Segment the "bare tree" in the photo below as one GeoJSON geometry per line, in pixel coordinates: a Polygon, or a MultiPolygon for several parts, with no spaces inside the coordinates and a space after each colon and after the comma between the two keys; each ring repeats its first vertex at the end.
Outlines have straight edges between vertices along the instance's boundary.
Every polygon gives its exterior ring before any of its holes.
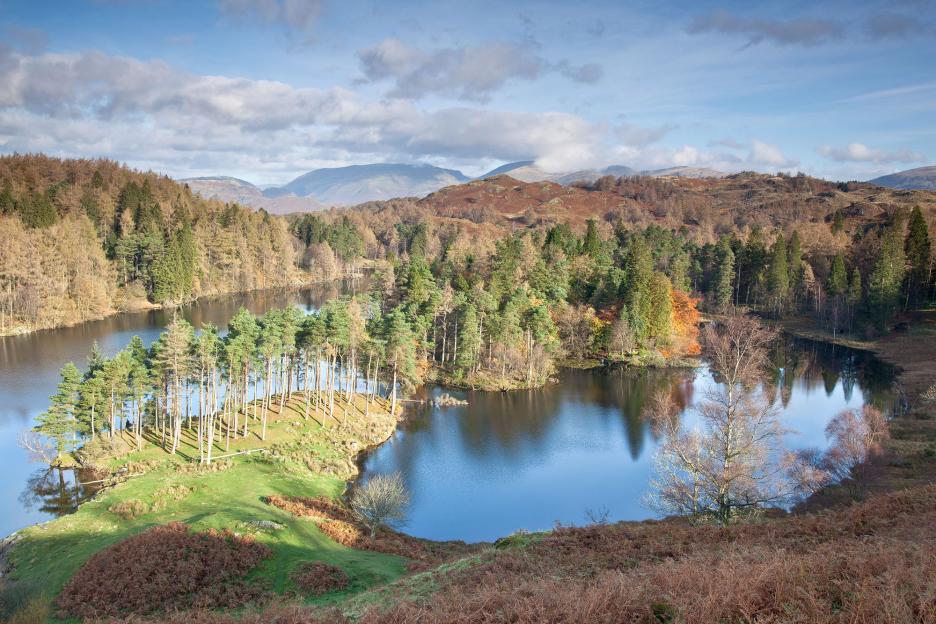
{"type": "Polygon", "coordinates": [[[705,342],[712,369],[721,385],[708,391],[696,409],[701,421],[699,428],[685,431],[676,416],[675,406],[664,397],[654,398],[649,410],[664,440],[655,459],[655,474],[651,481],[650,505],[661,512],[712,517],[722,523],[728,523],[738,517],[763,506],[780,503],[793,492],[793,486],[779,445],[783,434],[773,405],[755,388],[767,363],[767,349],[776,334],[755,319],[740,316],[730,318],[717,326],[709,325],[704,332],[705,342]]]}
{"type": "Polygon", "coordinates": [[[835,480],[845,483],[854,496],[860,496],[864,491],[872,475],[874,458],[882,452],[881,443],[889,437],[889,431],[886,419],[881,411],[870,405],[865,405],[860,411],[844,410],[834,417],[826,427],[826,436],[831,442],[830,448],[826,451],[823,466],[835,480]]]}
{"type": "Polygon", "coordinates": [[[409,501],[409,495],[403,482],[402,476],[398,472],[387,475],[376,474],[359,487],[355,489],[350,502],[354,514],[365,524],[369,527],[371,540],[375,538],[378,528],[387,524],[403,521],[404,517],[404,510],[409,501]]]}
{"type": "Polygon", "coordinates": [[[22,433],[19,440],[19,446],[26,451],[32,461],[53,465],[58,457],[58,451],[55,444],[46,437],[35,431],[29,430],[22,433]]]}

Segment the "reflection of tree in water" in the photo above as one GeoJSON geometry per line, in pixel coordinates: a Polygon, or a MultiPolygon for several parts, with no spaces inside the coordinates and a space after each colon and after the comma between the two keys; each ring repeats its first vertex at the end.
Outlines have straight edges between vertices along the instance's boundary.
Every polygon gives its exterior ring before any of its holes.
{"type": "Polygon", "coordinates": [[[795,385],[808,391],[820,388],[830,397],[841,382],[844,401],[850,402],[856,386],[865,391],[869,401],[885,411],[893,409],[896,404],[896,397],[893,391],[893,382],[896,372],[894,367],[876,358],[873,353],[830,344],[789,337],[777,342],[771,355],[771,360],[775,368],[772,378],[781,382],[784,388],[783,400],[786,407],[795,385]],[[783,376],[778,372],[783,368],[783,376]]]}
{"type": "Polygon", "coordinates": [[[78,505],[88,499],[100,488],[82,485],[82,480],[89,481],[95,481],[98,475],[90,472],[83,474],[70,469],[52,468],[44,468],[33,474],[27,481],[26,487],[19,497],[21,504],[27,509],[37,509],[42,512],[56,517],[72,513],[77,509],[78,505]]]}

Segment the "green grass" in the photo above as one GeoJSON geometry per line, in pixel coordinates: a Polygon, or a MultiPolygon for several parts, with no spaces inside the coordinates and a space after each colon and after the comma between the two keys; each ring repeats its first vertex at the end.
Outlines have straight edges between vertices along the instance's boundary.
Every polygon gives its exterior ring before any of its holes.
{"type": "Polygon", "coordinates": [[[324,427],[288,411],[270,423],[266,442],[254,436],[231,445],[231,451],[291,443],[289,457],[273,458],[256,454],[232,458],[229,469],[212,472],[185,470],[181,459],[172,458],[153,445],[123,457],[119,462],[159,460],[162,466],[108,489],[79,507],[74,514],[23,530],[8,559],[14,566],[12,578],[26,586],[39,586],[46,597],[54,597],[83,563],[96,552],[155,525],[180,520],[198,531],[227,528],[242,534],[250,533],[272,549],[272,555],[249,575],[262,580],[278,593],[297,589],[288,577],[296,565],[304,561],[323,561],[343,568],[351,579],[347,590],[310,600],[327,603],[394,580],[405,572],[406,558],[369,551],[356,551],[338,544],[320,532],[313,521],[296,517],[262,501],[268,495],[339,497],[346,482],[340,477],[313,473],[297,457],[345,458],[350,454],[333,441],[338,434],[334,427],[324,427]],[[130,519],[109,511],[115,504],[133,502],[143,512],[130,519]],[[281,524],[282,529],[258,529],[249,523],[264,519],[281,524]]]}

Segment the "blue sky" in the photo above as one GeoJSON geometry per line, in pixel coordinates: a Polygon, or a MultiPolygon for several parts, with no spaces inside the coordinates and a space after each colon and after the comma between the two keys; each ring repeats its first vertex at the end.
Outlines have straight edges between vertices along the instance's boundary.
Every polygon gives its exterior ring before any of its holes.
{"type": "Polygon", "coordinates": [[[727,170],[802,171],[832,179],[861,179],[936,162],[936,2],[620,2],[337,2],[329,0],[222,0],[179,2],[171,0],[74,0],[66,2],[0,2],[0,152],[39,151],[62,156],[103,156],[177,176],[227,174],[262,184],[284,182],[311,168],[375,162],[431,163],[477,174],[505,162],[534,158],[545,170],[564,171],[619,163],[642,169],[686,164],[727,170]]]}

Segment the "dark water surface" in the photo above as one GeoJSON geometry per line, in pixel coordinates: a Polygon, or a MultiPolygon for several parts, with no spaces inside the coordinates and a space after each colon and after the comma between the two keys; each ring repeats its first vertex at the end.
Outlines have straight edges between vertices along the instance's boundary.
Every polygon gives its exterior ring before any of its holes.
{"type": "MultiPolygon", "coordinates": [[[[46,409],[49,397],[55,393],[61,367],[70,360],[82,370],[86,368],[86,358],[94,341],[98,342],[103,352],[109,357],[126,346],[133,335],[139,335],[148,346],[172,320],[173,310],[153,310],[144,312],[122,314],[66,328],[48,330],[17,336],[0,337],[0,479],[0,538],[25,526],[74,510],[77,503],[92,492],[80,482],[94,481],[97,477],[72,471],[47,471],[31,461],[17,443],[22,432],[31,427],[36,416],[46,409]]],[[[307,312],[317,309],[322,303],[339,295],[353,293],[361,282],[347,281],[317,285],[299,290],[262,291],[202,300],[178,309],[179,313],[197,328],[209,322],[223,328],[241,306],[256,314],[294,304],[307,312]]]]}
{"type": "MultiPolygon", "coordinates": [[[[696,418],[691,407],[715,381],[704,367],[696,370],[626,370],[562,371],[558,383],[535,391],[510,393],[449,392],[470,402],[467,406],[437,408],[428,403],[406,405],[408,417],[391,440],[362,459],[362,480],[375,473],[401,472],[411,493],[411,502],[404,531],[425,538],[489,541],[519,530],[549,529],[557,522],[575,525],[606,514],[609,520],[635,520],[655,517],[643,504],[657,441],[641,414],[645,401],[659,389],[672,389],[684,408],[683,419],[696,418]]],[[[823,429],[830,418],[841,410],[873,402],[888,410],[893,409],[892,369],[866,353],[816,343],[789,340],[778,346],[773,358],[777,369],[771,387],[785,427],[792,430],[784,440],[788,448],[827,447],[823,429]]],[[[438,387],[425,387],[418,398],[431,399],[444,391],[438,387]]]]}

